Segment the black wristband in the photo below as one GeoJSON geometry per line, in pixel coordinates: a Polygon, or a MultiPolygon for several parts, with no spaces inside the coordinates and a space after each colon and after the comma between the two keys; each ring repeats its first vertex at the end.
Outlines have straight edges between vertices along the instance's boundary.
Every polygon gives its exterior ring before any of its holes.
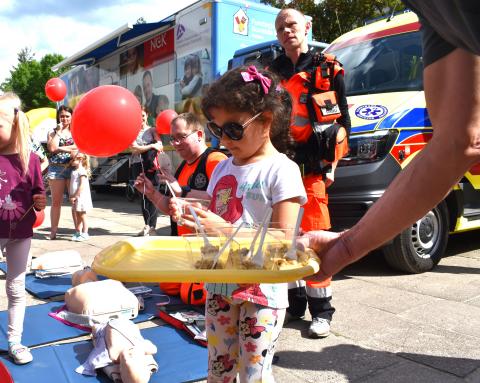
{"type": "Polygon", "coordinates": [[[191,187],[187,185],[188,186],[183,186],[181,187],[182,191],[181,194],[181,198],[185,198],[187,194],[191,191],[191,187]]]}

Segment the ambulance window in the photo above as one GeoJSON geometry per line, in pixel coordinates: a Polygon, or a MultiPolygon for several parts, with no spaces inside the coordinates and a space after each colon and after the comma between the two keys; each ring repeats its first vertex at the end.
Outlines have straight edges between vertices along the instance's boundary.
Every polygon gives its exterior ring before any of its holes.
{"type": "Polygon", "coordinates": [[[345,68],[345,79],[347,95],[354,95],[393,92],[415,90],[423,90],[422,74],[423,66],[420,32],[413,32],[398,35],[388,36],[351,45],[337,50],[334,45],[327,53],[334,53],[345,68]]]}

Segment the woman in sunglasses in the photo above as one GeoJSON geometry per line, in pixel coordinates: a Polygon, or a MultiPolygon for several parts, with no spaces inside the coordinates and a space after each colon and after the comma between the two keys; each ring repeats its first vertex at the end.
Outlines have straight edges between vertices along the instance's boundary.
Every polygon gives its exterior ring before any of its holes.
{"type": "MultiPolygon", "coordinates": [[[[207,127],[233,155],[215,168],[207,192],[211,199],[210,211],[195,209],[204,228],[217,224],[237,226],[243,222],[250,225],[260,224],[268,209],[272,207],[271,225],[280,228],[290,228],[294,226],[301,205],[307,201],[298,166],[284,154],[288,139],[288,125],[291,111],[288,95],[277,89],[278,82],[274,75],[266,71],[259,71],[253,66],[230,70],[211,86],[202,101],[202,109],[209,120],[207,127]]],[[[287,284],[207,284],[206,323],[209,354],[208,381],[233,381],[239,372],[241,382],[273,381],[272,361],[276,343],[282,327],[288,302],[287,295],[287,284]]],[[[186,214],[181,217],[193,226],[193,218],[186,214]]]]}

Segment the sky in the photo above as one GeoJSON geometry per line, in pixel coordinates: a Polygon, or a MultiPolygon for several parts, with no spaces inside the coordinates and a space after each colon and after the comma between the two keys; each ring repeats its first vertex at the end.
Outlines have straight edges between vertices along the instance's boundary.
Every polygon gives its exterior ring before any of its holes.
{"type": "Polygon", "coordinates": [[[17,63],[17,54],[23,48],[28,47],[38,61],[48,53],[56,53],[67,57],[79,51],[127,23],[134,24],[141,16],[148,22],[156,22],[187,6],[197,0],[71,0],[67,1],[59,0],[0,0],[0,83],[10,76],[10,72],[17,63]]]}

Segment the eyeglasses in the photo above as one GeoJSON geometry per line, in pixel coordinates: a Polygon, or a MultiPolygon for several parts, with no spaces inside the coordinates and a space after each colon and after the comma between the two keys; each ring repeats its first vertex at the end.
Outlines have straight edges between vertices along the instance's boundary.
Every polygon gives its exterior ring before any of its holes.
{"type": "Polygon", "coordinates": [[[190,133],[186,135],[179,137],[173,137],[170,139],[170,143],[173,145],[179,145],[185,141],[189,136],[197,132],[197,130],[195,130],[190,133]]]}
{"type": "Polygon", "coordinates": [[[256,113],[256,115],[249,119],[243,124],[235,122],[227,122],[220,127],[215,123],[209,120],[206,125],[212,135],[221,140],[222,135],[224,134],[231,139],[237,141],[243,138],[244,131],[249,124],[262,114],[262,112],[256,113]]]}

